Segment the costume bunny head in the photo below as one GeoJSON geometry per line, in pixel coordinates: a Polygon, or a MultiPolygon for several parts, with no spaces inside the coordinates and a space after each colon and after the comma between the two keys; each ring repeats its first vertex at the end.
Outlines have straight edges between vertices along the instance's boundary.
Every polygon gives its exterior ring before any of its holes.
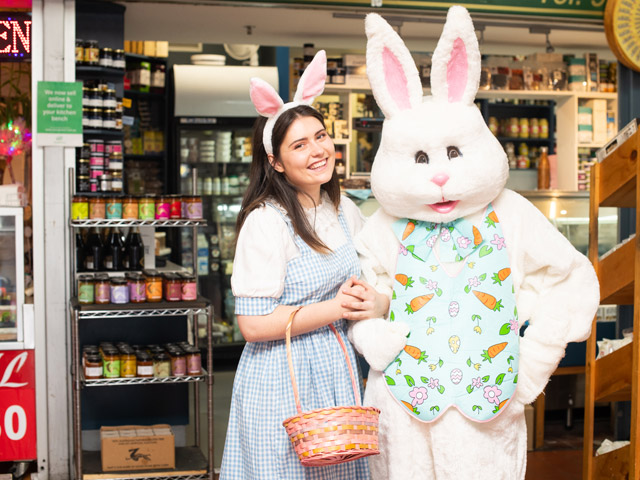
{"type": "Polygon", "coordinates": [[[285,111],[299,105],[311,105],[314,99],[323,92],[326,78],[326,54],[325,50],[319,50],[301,76],[293,101],[285,104],[272,86],[262,79],[255,77],[250,80],[250,96],[258,114],[268,118],[263,133],[263,143],[267,154],[273,155],[272,140],[273,127],[280,115],[285,111]]]}
{"type": "Polygon", "coordinates": [[[367,72],[374,96],[385,116],[381,142],[371,173],[371,184],[374,195],[389,215],[433,222],[447,222],[473,213],[483,208],[502,191],[508,176],[508,161],[503,148],[487,126],[474,102],[479,83],[481,59],[473,25],[467,10],[462,7],[454,6],[449,9],[445,26],[432,58],[431,81],[432,96],[424,98],[419,75],[409,51],[399,36],[383,18],[376,14],[367,15],[365,24],[367,37],[367,72]]]}

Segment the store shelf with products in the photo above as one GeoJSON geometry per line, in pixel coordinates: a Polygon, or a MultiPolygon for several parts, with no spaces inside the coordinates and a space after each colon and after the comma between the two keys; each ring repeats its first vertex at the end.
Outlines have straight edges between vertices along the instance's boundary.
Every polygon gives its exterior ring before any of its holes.
{"type": "MultiPolygon", "coordinates": [[[[636,338],[625,346],[606,355],[596,357],[595,320],[591,335],[587,342],[585,400],[585,418],[583,456],[583,473],[585,479],[608,478],[638,478],[640,474],[640,378],[638,374],[640,358],[640,342],[636,338]],[[594,410],[596,402],[631,401],[630,445],[601,455],[594,456],[594,410]]],[[[640,148],[640,133],[636,132],[592,169],[591,188],[589,241],[589,256],[594,266],[601,285],[600,302],[623,305],[633,305],[636,310],[640,305],[640,237],[636,233],[602,256],[598,248],[600,240],[598,214],[601,207],[636,208],[635,232],[640,232],[640,214],[637,209],[640,192],[640,163],[637,159],[637,153],[640,148]]],[[[640,317],[635,313],[633,329],[636,333],[640,328],[640,317]]]]}

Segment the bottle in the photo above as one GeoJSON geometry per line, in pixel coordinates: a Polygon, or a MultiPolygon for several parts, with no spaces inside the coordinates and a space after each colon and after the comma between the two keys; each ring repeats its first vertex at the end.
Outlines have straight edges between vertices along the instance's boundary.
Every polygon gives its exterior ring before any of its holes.
{"type": "Polygon", "coordinates": [[[573,428],[573,410],[574,402],[573,398],[571,394],[569,394],[567,407],[566,414],[565,425],[565,429],[569,430],[573,428]]]}
{"type": "Polygon", "coordinates": [[[548,147],[542,146],[540,149],[540,156],[538,162],[538,190],[545,190],[550,188],[550,166],[548,156],[548,147]]]}
{"type": "Polygon", "coordinates": [[[76,272],[82,272],[86,271],[85,260],[86,262],[86,246],[83,239],[81,231],[77,231],[76,234],[76,272]]]}
{"type": "Polygon", "coordinates": [[[85,266],[87,271],[99,271],[103,270],[103,266],[104,244],[97,228],[93,228],[90,232],[87,238],[86,247],[85,266]]]}
{"type": "Polygon", "coordinates": [[[338,150],[336,150],[335,155],[335,174],[341,178],[345,178],[346,168],[345,164],[344,164],[342,151],[338,150]]]}
{"type": "Polygon", "coordinates": [[[106,249],[106,253],[104,261],[106,270],[121,271],[124,269],[123,261],[124,251],[124,246],[121,235],[118,229],[114,228],[109,234],[106,249]]]}
{"type": "Polygon", "coordinates": [[[135,229],[130,232],[125,246],[126,254],[128,261],[128,270],[140,271],[144,269],[144,246],[137,226],[135,229]]]}

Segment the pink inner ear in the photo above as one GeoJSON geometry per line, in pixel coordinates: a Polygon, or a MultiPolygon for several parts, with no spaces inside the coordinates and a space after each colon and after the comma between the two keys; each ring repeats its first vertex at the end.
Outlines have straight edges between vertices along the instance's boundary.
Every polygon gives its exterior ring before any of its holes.
{"type": "Polygon", "coordinates": [[[302,97],[302,101],[310,101],[323,92],[326,78],[326,61],[322,61],[324,57],[322,56],[310,63],[304,73],[304,77],[302,97]]]}
{"type": "Polygon", "coordinates": [[[250,97],[256,109],[261,115],[269,117],[275,115],[278,111],[282,103],[281,99],[270,85],[262,82],[252,81],[250,88],[250,97]]]}
{"type": "Polygon", "coordinates": [[[468,62],[465,44],[461,38],[457,38],[454,42],[450,59],[447,66],[447,74],[448,98],[449,102],[457,102],[461,100],[467,83],[468,75],[468,62]]]}
{"type": "Polygon", "coordinates": [[[386,86],[389,93],[399,108],[403,110],[411,108],[409,97],[407,79],[401,64],[397,57],[385,46],[382,53],[383,61],[383,67],[386,86]]]}

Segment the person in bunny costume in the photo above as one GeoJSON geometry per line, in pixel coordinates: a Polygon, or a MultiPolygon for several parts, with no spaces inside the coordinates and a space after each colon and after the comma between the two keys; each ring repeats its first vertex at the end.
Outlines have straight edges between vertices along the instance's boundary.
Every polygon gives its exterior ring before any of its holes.
{"type": "Polygon", "coordinates": [[[488,128],[474,102],[479,82],[481,59],[472,21],[465,7],[451,6],[432,60],[431,95],[423,99],[422,84],[409,51],[394,30],[377,13],[366,16],[367,72],[375,98],[385,117],[381,142],[371,172],[372,190],[381,207],[369,219],[356,239],[365,280],[392,298],[388,317],[352,323],[349,334],[355,347],[371,366],[364,403],[380,408],[379,456],[369,458],[373,480],[426,479],[524,479],[527,447],[524,405],[535,401],[563,356],[567,342],[586,340],[599,302],[599,286],[592,264],[570,244],[532,204],[517,193],[504,188],[508,175],[508,162],[503,148],[488,128]],[[530,324],[521,338],[518,331],[526,320],[530,324]]]}

